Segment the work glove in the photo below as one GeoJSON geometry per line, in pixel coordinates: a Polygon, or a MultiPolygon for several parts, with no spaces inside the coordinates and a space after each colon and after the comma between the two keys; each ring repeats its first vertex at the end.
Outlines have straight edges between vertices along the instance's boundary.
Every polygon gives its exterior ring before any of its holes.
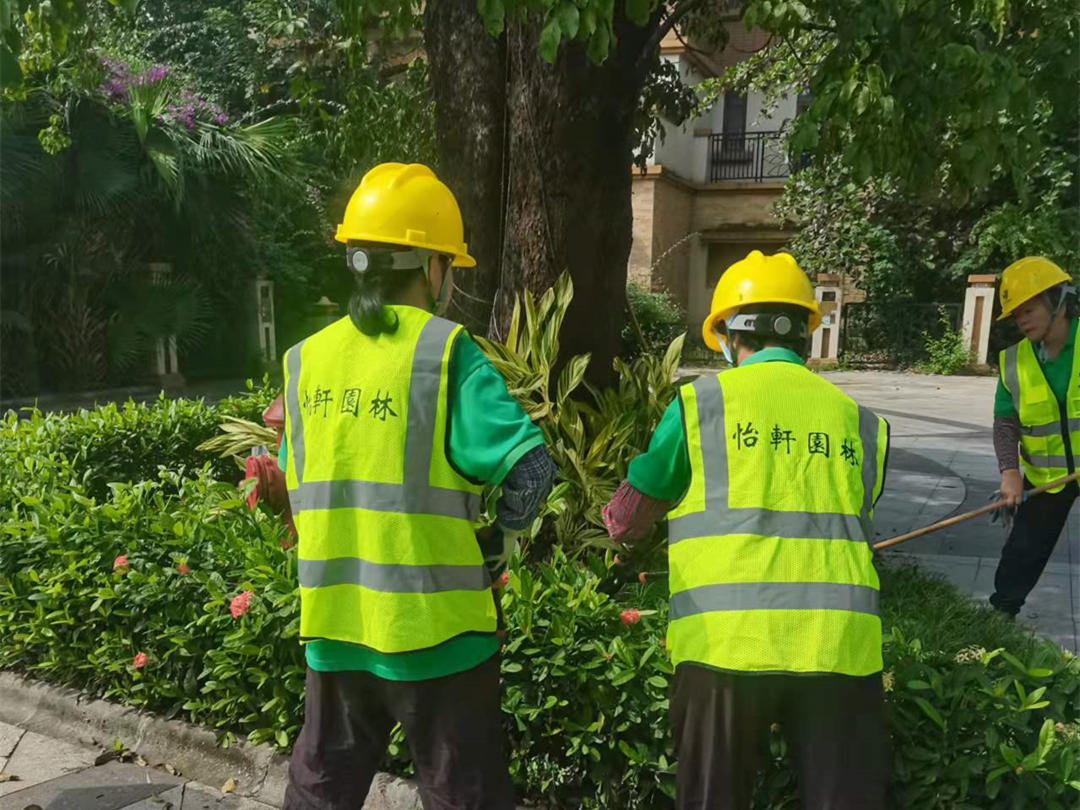
{"type": "Polygon", "coordinates": [[[516,532],[504,529],[496,524],[480,530],[477,534],[477,539],[488,571],[493,583],[498,584],[505,573],[513,556],[518,552],[520,532],[516,532]]]}
{"type": "MultiPolygon", "coordinates": [[[[1011,532],[1017,508],[1013,506],[1004,506],[990,513],[990,524],[999,522],[1007,535],[1011,532]]],[[[989,496],[988,501],[994,502],[1002,499],[1002,494],[1000,490],[996,490],[989,496]]],[[[1027,498],[1026,492],[1023,499],[1027,498]]]]}
{"type": "Polygon", "coordinates": [[[245,460],[245,480],[253,478],[256,482],[247,499],[248,506],[254,510],[259,501],[267,504],[272,512],[281,516],[289,532],[290,537],[296,538],[296,531],[292,516],[285,476],[279,467],[276,457],[269,455],[266,447],[255,449],[245,460]]]}

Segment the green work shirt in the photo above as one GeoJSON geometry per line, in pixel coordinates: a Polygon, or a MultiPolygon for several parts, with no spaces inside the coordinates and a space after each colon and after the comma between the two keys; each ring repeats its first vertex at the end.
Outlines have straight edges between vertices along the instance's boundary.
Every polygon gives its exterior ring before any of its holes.
{"type": "MultiPolygon", "coordinates": [[[[1073,361],[1074,346],[1079,319],[1072,319],[1069,335],[1061,350],[1055,358],[1046,361],[1040,360],[1040,366],[1047,381],[1059,404],[1064,402],[1068,390],[1073,361]]],[[[1003,417],[1018,416],[1012,396],[999,375],[994,404],[994,418],[1003,417]]]]}
{"type": "MultiPolygon", "coordinates": [[[[543,436],[509,392],[502,377],[471,338],[462,333],[454,345],[449,368],[450,406],[448,437],[450,459],[459,472],[472,479],[494,485],[500,484],[514,465],[524,454],[543,443],[543,436]]],[[[386,654],[361,646],[334,640],[313,640],[305,645],[306,664],[315,671],[366,671],[387,680],[412,681],[439,678],[478,666],[497,652],[498,640],[490,635],[465,635],[450,640],[436,647],[409,653],[386,654]]],[[[279,465],[284,471],[288,452],[287,443],[283,438],[279,454],[279,465]]]]}
{"type": "MultiPolygon", "coordinates": [[[[671,501],[679,501],[690,486],[691,470],[681,410],[677,397],[667,408],[656,428],[650,442],[648,450],[634,459],[629,466],[627,481],[637,490],[653,498],[671,501]]],[[[763,362],[786,362],[803,364],[803,360],[793,351],[780,347],[769,347],[754,353],[742,361],[739,365],[746,366],[763,362]]]]}

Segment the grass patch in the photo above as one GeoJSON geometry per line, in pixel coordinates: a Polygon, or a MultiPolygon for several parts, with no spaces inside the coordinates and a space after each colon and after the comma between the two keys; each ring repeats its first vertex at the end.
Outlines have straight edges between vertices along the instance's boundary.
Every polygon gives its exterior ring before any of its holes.
{"type": "Polygon", "coordinates": [[[973,645],[990,650],[1003,647],[1024,658],[1044,642],[1023,625],[1017,625],[985,603],[970,598],[941,575],[922,570],[913,562],[886,559],[878,568],[881,581],[881,612],[883,627],[886,632],[896,626],[906,638],[919,638],[926,650],[938,650],[948,653],[973,645]]]}

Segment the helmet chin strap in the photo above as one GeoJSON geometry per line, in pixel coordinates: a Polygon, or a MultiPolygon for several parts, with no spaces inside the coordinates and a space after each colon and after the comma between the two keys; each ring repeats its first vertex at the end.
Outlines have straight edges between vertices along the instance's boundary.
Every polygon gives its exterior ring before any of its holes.
{"type": "Polygon", "coordinates": [[[727,362],[733,367],[738,364],[732,353],[731,348],[728,343],[728,339],[726,335],[722,334],[718,328],[714,326],[713,332],[717,339],[724,357],[727,362]]]}
{"type": "Polygon", "coordinates": [[[1049,292],[1044,294],[1046,302],[1050,305],[1051,313],[1046,335],[1038,343],[1037,348],[1037,355],[1039,360],[1044,363],[1049,359],[1046,353],[1045,340],[1058,316],[1065,307],[1071,288],[1066,285],[1061,285],[1057,290],[1057,299],[1056,303],[1051,301],[1049,292]]]}
{"type": "Polygon", "coordinates": [[[452,266],[452,261],[447,262],[444,270],[440,287],[436,296],[432,296],[432,287],[430,275],[431,266],[429,261],[425,278],[427,285],[427,292],[429,307],[433,314],[441,314],[448,302],[450,291],[452,288],[451,282],[452,266]]]}

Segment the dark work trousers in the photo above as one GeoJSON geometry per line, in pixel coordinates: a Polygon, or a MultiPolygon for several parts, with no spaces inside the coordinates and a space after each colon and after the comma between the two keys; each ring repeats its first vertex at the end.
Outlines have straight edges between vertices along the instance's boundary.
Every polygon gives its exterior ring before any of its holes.
{"type": "Polygon", "coordinates": [[[671,709],[678,763],[676,807],[680,810],[749,810],[755,779],[767,747],[771,724],[778,722],[794,758],[803,810],[884,810],[888,769],[888,743],[884,723],[881,673],[865,677],[828,675],[732,674],[684,663],[677,668],[672,686],[671,709]]]}
{"type": "Polygon", "coordinates": [[[424,810],[514,810],[515,804],[508,770],[499,694],[499,658],[495,656],[474,669],[442,678],[415,682],[389,681],[364,672],[307,672],[305,721],[292,755],[284,810],[358,810],[363,804],[396,722],[403,726],[415,765],[424,810]]]}
{"type": "Polygon", "coordinates": [[[990,599],[991,604],[997,609],[1014,616],[1019,612],[1027,597],[1038,581],[1052,553],[1066,523],[1071,508],[1079,491],[1075,483],[1067,486],[1060,492],[1037,495],[1021,504],[1018,508],[995,575],[995,592],[990,599]]]}

